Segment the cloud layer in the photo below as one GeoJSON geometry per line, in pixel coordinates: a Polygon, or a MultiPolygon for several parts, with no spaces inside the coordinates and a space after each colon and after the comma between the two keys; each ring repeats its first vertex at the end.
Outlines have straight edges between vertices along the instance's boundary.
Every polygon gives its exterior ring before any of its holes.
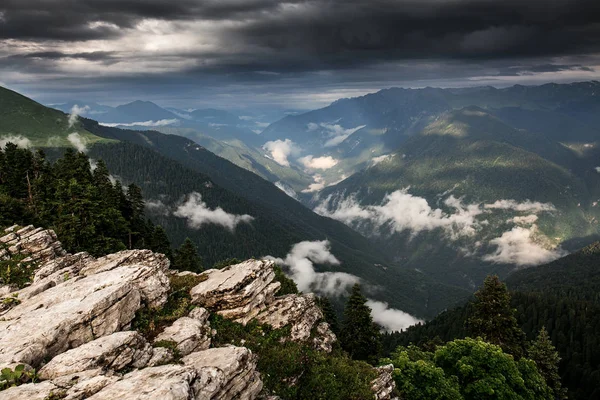
{"type": "MultiPolygon", "coordinates": [[[[329,296],[336,296],[346,294],[351,286],[360,282],[360,278],[350,274],[341,272],[316,272],[313,264],[332,265],[337,266],[342,263],[331,253],[329,241],[306,241],[295,244],[285,258],[265,257],[267,259],[272,260],[281,265],[288,266],[290,275],[297,285],[299,290],[303,292],[315,292],[329,296]]],[[[419,320],[400,310],[389,308],[388,304],[370,299],[366,303],[371,309],[372,318],[387,331],[399,331],[419,322],[419,320]]]]}
{"type": "Polygon", "coordinates": [[[18,135],[19,136],[9,135],[8,136],[4,136],[0,137],[0,149],[1,149],[5,147],[7,143],[11,143],[15,144],[19,147],[24,148],[29,148],[32,144],[31,142],[28,138],[18,135]]]}
{"type": "Polygon", "coordinates": [[[490,225],[490,218],[494,212],[529,213],[525,215],[516,215],[499,223],[505,223],[517,225],[509,231],[503,232],[500,237],[488,237],[490,246],[495,249],[489,254],[480,255],[485,262],[512,264],[519,266],[537,265],[553,260],[565,254],[561,248],[550,249],[548,244],[540,244],[548,241],[538,230],[536,223],[539,218],[537,214],[557,211],[551,203],[534,202],[529,200],[521,202],[510,199],[505,199],[487,204],[464,204],[461,200],[451,195],[444,200],[445,209],[431,207],[426,199],[409,194],[407,188],[387,194],[380,205],[361,205],[353,194],[345,197],[330,195],[313,210],[322,215],[339,220],[371,235],[377,235],[383,232],[393,233],[408,232],[414,237],[421,232],[440,229],[449,240],[456,240],[462,237],[474,237],[479,241],[470,249],[465,248],[465,253],[475,256],[485,236],[481,236],[484,228],[490,225]]]}
{"type": "Polygon", "coordinates": [[[550,250],[543,247],[532,239],[538,228],[534,224],[531,228],[526,228],[518,226],[509,231],[503,233],[501,237],[496,238],[490,241],[490,244],[497,246],[497,249],[494,253],[484,256],[482,260],[496,263],[513,264],[519,266],[527,266],[544,264],[566,255],[565,252],[559,249],[550,250]]]}
{"type": "Polygon", "coordinates": [[[268,102],[276,106],[284,99],[295,104],[319,104],[398,83],[426,86],[432,80],[439,82],[436,86],[455,86],[457,81],[464,84],[501,82],[509,77],[515,83],[534,79],[581,80],[597,78],[600,28],[598,24],[600,9],[596,0],[517,1],[463,0],[406,0],[345,1],[341,0],[174,0],[167,3],[156,0],[137,1],[61,0],[5,0],[0,3],[0,69],[3,82],[24,88],[36,88],[35,93],[49,93],[49,89],[61,90],[64,96],[78,92],[114,97],[149,95],[156,99],[173,99],[165,88],[166,83],[178,84],[187,97],[182,102],[198,101],[200,92],[213,104],[268,102]]]}
{"type": "Polygon", "coordinates": [[[193,192],[188,195],[186,200],[175,209],[173,215],[187,220],[188,226],[193,229],[200,229],[203,225],[212,224],[223,226],[233,232],[238,224],[245,223],[250,223],[255,218],[246,214],[242,215],[232,214],[225,211],[221,208],[210,209],[204,201],[203,203],[201,193],[193,192]]]}
{"type": "Polygon", "coordinates": [[[308,169],[315,169],[326,170],[331,168],[336,165],[340,161],[330,156],[314,157],[311,155],[309,155],[298,159],[298,161],[308,169]]]}
{"type": "Polygon", "coordinates": [[[299,151],[299,147],[295,143],[289,139],[283,140],[277,140],[268,142],[263,145],[263,149],[269,152],[273,160],[279,164],[283,166],[289,167],[290,163],[289,162],[288,157],[293,155],[297,155],[299,151]]]}
{"type": "Polygon", "coordinates": [[[385,331],[392,332],[401,331],[411,326],[423,321],[416,318],[406,312],[389,307],[387,303],[369,299],[366,304],[371,308],[371,314],[373,318],[373,321],[383,327],[385,331]]]}

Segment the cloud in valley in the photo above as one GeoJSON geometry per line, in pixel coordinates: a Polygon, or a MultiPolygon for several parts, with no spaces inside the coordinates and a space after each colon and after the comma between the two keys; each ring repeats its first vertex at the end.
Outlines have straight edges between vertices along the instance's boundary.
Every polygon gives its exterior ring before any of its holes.
{"type": "Polygon", "coordinates": [[[411,326],[424,321],[416,318],[406,312],[389,307],[387,303],[369,299],[366,304],[371,310],[371,314],[373,318],[373,321],[381,326],[388,332],[401,331],[411,326]]]}
{"type": "Polygon", "coordinates": [[[297,193],[289,186],[283,182],[279,181],[273,184],[281,190],[286,194],[291,197],[295,199],[297,199],[297,193]]]}
{"type": "Polygon", "coordinates": [[[263,145],[263,149],[269,152],[273,160],[279,164],[283,166],[289,167],[289,162],[288,157],[296,155],[299,151],[299,147],[295,143],[289,139],[283,140],[277,140],[268,142],[263,145]]]}
{"type": "Polygon", "coordinates": [[[324,147],[334,147],[340,144],[345,140],[351,135],[361,129],[367,125],[356,126],[358,127],[347,129],[343,128],[340,124],[329,124],[323,123],[319,125],[324,128],[325,132],[330,138],[324,143],[324,147]]]}
{"type": "Polygon", "coordinates": [[[326,170],[331,168],[336,165],[339,161],[330,156],[314,157],[312,155],[308,155],[297,160],[308,169],[317,169],[326,170]]]}
{"type": "Polygon", "coordinates": [[[537,213],[542,212],[549,212],[557,210],[551,203],[534,202],[527,200],[523,202],[519,202],[515,200],[499,200],[491,204],[486,204],[483,206],[487,209],[510,210],[521,212],[533,212],[537,213]]]}
{"type": "Polygon", "coordinates": [[[289,267],[290,276],[297,285],[299,290],[305,292],[317,292],[331,296],[345,293],[348,288],[361,280],[357,277],[348,273],[338,272],[316,272],[313,264],[336,265],[340,265],[340,261],[330,252],[330,242],[326,241],[305,241],[295,244],[285,258],[265,257],[278,263],[289,267]]]}
{"type": "MultiPolygon", "coordinates": [[[[340,197],[329,196],[313,210],[319,214],[335,219],[373,235],[377,235],[381,227],[391,233],[408,231],[414,236],[421,232],[441,229],[449,240],[456,240],[462,237],[475,235],[491,222],[482,216],[488,216],[495,211],[510,211],[516,213],[530,213],[526,215],[517,215],[503,222],[518,225],[498,237],[492,238],[488,243],[497,249],[490,254],[479,255],[487,262],[513,264],[519,266],[536,265],[556,259],[565,253],[560,249],[550,249],[540,243],[548,241],[538,230],[536,223],[539,218],[537,214],[557,210],[552,204],[529,201],[501,200],[488,204],[465,204],[459,199],[451,195],[443,201],[446,210],[431,207],[426,199],[409,194],[407,188],[386,195],[380,205],[361,205],[357,200],[355,195],[340,197]]],[[[473,249],[466,249],[465,253],[475,256],[480,245],[476,245],[473,249]]]]}
{"type": "Polygon", "coordinates": [[[76,104],[71,108],[68,121],[69,128],[72,128],[77,121],[78,116],[80,115],[84,115],[90,111],[90,107],[86,105],[82,107],[81,107],[76,104]]]}
{"type": "MultiPolygon", "coordinates": [[[[342,263],[330,252],[330,242],[326,241],[306,241],[295,244],[285,258],[265,257],[267,259],[272,260],[279,264],[289,267],[289,273],[301,292],[315,292],[329,296],[336,296],[347,293],[350,287],[360,282],[360,278],[344,272],[316,272],[314,264],[332,265],[337,266],[342,263]]],[[[369,299],[367,304],[371,309],[371,313],[375,322],[382,326],[385,331],[400,331],[421,321],[400,310],[390,308],[387,303],[369,299]]]]}
{"type": "Polygon", "coordinates": [[[129,123],[100,123],[100,125],[111,127],[132,127],[136,126],[147,127],[157,127],[173,125],[179,123],[179,119],[164,119],[162,120],[153,121],[153,120],[137,122],[129,123]]]}
{"type": "Polygon", "coordinates": [[[445,212],[441,209],[433,209],[424,198],[408,194],[408,188],[399,190],[385,196],[381,205],[371,205],[363,206],[359,204],[354,196],[349,196],[338,202],[331,212],[328,207],[332,200],[331,196],[316,207],[314,211],[322,215],[336,219],[350,225],[355,222],[366,221],[371,222],[377,226],[385,226],[391,233],[409,231],[414,235],[426,231],[442,228],[453,238],[461,236],[474,234],[480,222],[475,218],[484,212],[478,205],[463,205],[461,200],[451,196],[444,201],[445,205],[454,211],[451,213],[445,212]]]}
{"type": "Polygon", "coordinates": [[[195,229],[200,229],[203,225],[212,224],[223,226],[233,232],[238,224],[243,223],[250,223],[255,218],[247,214],[241,215],[232,214],[225,211],[220,207],[211,210],[204,201],[203,203],[201,193],[193,192],[188,195],[186,200],[177,207],[173,214],[175,216],[186,219],[189,227],[195,229]]]}
{"type": "Polygon", "coordinates": [[[12,143],[22,148],[28,148],[32,146],[32,145],[31,141],[27,138],[19,135],[16,136],[10,135],[6,136],[4,136],[0,137],[0,149],[3,149],[6,145],[8,143],[12,143]]]}
{"type": "Polygon", "coordinates": [[[67,137],[68,140],[75,149],[80,152],[86,153],[88,149],[87,146],[87,139],[82,136],[78,133],[76,132],[72,132],[74,133],[70,133],[67,137]]]}
{"type": "Polygon", "coordinates": [[[496,263],[513,264],[519,266],[527,266],[544,264],[566,255],[566,252],[560,249],[549,250],[534,241],[534,236],[537,231],[537,226],[533,225],[530,229],[518,226],[509,231],[505,232],[501,236],[490,241],[491,245],[497,246],[497,250],[491,254],[485,255],[482,260],[496,263]]]}

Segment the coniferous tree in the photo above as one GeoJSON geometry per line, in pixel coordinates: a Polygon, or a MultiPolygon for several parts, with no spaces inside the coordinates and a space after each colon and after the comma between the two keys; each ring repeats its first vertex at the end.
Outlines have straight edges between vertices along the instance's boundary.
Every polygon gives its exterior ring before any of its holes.
{"type": "Polygon", "coordinates": [[[361,294],[360,284],[354,284],[351,294],[346,304],[344,312],[344,318],[340,335],[340,341],[342,348],[348,352],[353,359],[367,361],[371,363],[376,363],[378,359],[381,349],[381,340],[379,330],[371,316],[371,309],[366,305],[367,299],[361,294]]]}
{"type": "Polygon", "coordinates": [[[558,365],[560,361],[560,358],[551,340],[545,327],[542,327],[537,337],[532,343],[528,349],[528,357],[535,362],[540,373],[544,378],[548,386],[553,390],[555,398],[560,400],[567,399],[566,390],[562,388],[561,379],[558,370],[558,365]]]}
{"type": "Polygon", "coordinates": [[[476,300],[473,306],[473,311],[467,322],[468,329],[473,336],[481,337],[488,342],[499,346],[506,352],[513,355],[516,359],[520,358],[524,355],[525,335],[519,326],[515,316],[516,310],[512,308],[510,303],[511,299],[510,295],[505,284],[501,282],[497,275],[486,277],[483,287],[475,293],[476,300]]]}
{"type": "Polygon", "coordinates": [[[186,238],[182,245],[175,251],[174,263],[176,268],[180,270],[196,272],[197,274],[203,270],[201,257],[198,255],[196,246],[193,243],[190,238],[186,238]]]}
{"type": "Polygon", "coordinates": [[[173,256],[170,243],[166,233],[163,227],[159,225],[154,227],[152,234],[150,238],[150,249],[155,252],[161,253],[171,260],[173,260],[173,256]]]}
{"type": "Polygon", "coordinates": [[[329,298],[322,296],[317,299],[318,304],[322,311],[326,322],[328,323],[333,333],[339,336],[339,329],[340,329],[338,320],[337,315],[333,307],[329,298]]]}

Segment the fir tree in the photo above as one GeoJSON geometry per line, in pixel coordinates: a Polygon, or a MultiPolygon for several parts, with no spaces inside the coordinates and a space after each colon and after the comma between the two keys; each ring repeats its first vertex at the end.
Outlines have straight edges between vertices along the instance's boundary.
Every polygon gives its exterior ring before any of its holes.
{"type": "Polygon", "coordinates": [[[201,257],[198,255],[196,246],[193,243],[190,238],[186,238],[182,245],[175,251],[174,263],[177,269],[186,271],[190,271],[198,273],[203,271],[202,262],[201,257]]]}
{"type": "Polygon", "coordinates": [[[519,326],[515,316],[516,310],[512,308],[510,304],[511,298],[505,284],[504,285],[496,275],[486,277],[483,287],[475,293],[476,301],[473,306],[473,311],[467,323],[468,329],[473,336],[481,337],[488,342],[499,346],[506,352],[513,355],[517,359],[521,358],[524,354],[525,335],[519,326]]]}
{"type": "Polygon", "coordinates": [[[150,238],[150,249],[155,252],[164,254],[168,258],[173,261],[173,256],[170,243],[167,235],[163,227],[159,225],[154,227],[152,234],[150,238]]]}
{"type": "Polygon", "coordinates": [[[555,398],[559,400],[567,399],[566,390],[562,388],[561,379],[558,370],[558,366],[560,359],[558,353],[553,345],[545,327],[542,327],[537,337],[528,349],[528,357],[535,362],[539,371],[544,378],[548,386],[553,390],[555,398]]]}
{"type": "Polygon", "coordinates": [[[340,341],[342,348],[348,352],[353,359],[367,361],[371,363],[376,363],[381,349],[381,342],[379,330],[376,324],[372,320],[370,308],[366,305],[367,299],[361,294],[360,284],[355,284],[346,305],[344,312],[344,318],[340,335],[340,341]]]}
{"type": "Polygon", "coordinates": [[[322,311],[326,322],[328,323],[333,333],[339,336],[339,329],[340,329],[338,320],[337,315],[328,297],[319,297],[317,300],[318,304],[322,311]]]}

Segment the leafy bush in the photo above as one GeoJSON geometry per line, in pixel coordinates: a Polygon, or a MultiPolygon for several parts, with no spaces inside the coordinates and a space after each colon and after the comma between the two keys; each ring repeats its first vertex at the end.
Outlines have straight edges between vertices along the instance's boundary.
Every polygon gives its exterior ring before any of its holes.
{"type": "Polygon", "coordinates": [[[517,361],[510,355],[503,352],[500,347],[477,339],[468,338],[450,342],[440,347],[433,353],[421,351],[414,347],[405,348],[399,347],[390,360],[381,360],[385,362],[392,362],[395,368],[394,378],[403,399],[410,400],[460,400],[499,399],[552,400],[554,396],[537,369],[534,361],[523,358],[517,361]]]}
{"type": "Polygon", "coordinates": [[[24,255],[14,255],[9,259],[0,261],[0,284],[16,285],[20,289],[28,285],[32,280],[35,270],[35,263],[31,262],[25,262],[21,261],[27,257],[24,255]]]}
{"type": "Polygon", "coordinates": [[[26,370],[25,365],[19,364],[14,369],[5,368],[0,371],[0,390],[2,390],[19,385],[30,382],[35,382],[37,379],[36,370],[26,370]]]}
{"type": "Polygon", "coordinates": [[[280,396],[283,400],[324,399],[369,399],[374,396],[370,388],[370,382],[377,376],[370,364],[352,360],[340,351],[325,355],[308,345],[283,340],[289,333],[289,328],[275,330],[268,326],[252,321],[245,326],[228,320],[218,315],[211,315],[211,326],[218,331],[212,342],[213,346],[221,346],[230,344],[247,347],[258,355],[258,366],[265,388],[269,394],[280,396]]]}

